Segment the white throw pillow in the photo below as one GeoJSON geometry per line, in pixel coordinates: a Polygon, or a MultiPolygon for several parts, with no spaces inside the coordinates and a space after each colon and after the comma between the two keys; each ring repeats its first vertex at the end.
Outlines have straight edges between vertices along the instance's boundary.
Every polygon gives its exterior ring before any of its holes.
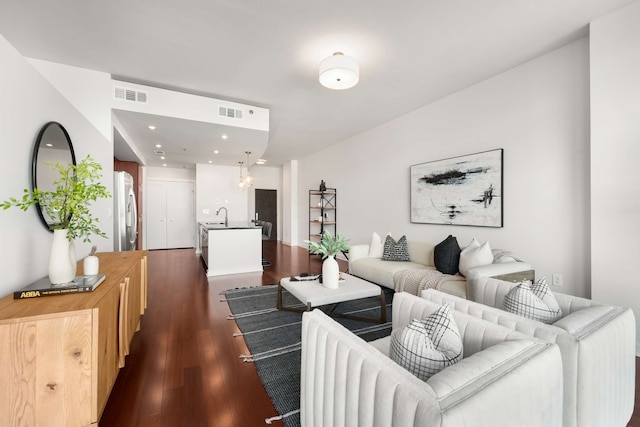
{"type": "Polygon", "coordinates": [[[460,254],[459,269],[460,274],[466,277],[469,270],[472,268],[485,265],[489,265],[493,263],[493,254],[488,241],[481,246],[475,238],[474,238],[469,245],[462,250],[460,254]]]}
{"type": "Polygon", "coordinates": [[[390,346],[390,358],[417,377],[424,381],[448,366],[454,364],[463,358],[462,340],[459,331],[450,311],[449,305],[444,305],[425,319],[419,320],[415,319],[407,326],[392,332],[390,346]]]}
{"type": "Polygon", "coordinates": [[[503,303],[503,308],[505,311],[548,324],[553,324],[562,317],[562,311],[547,284],[544,277],[537,282],[532,284],[530,281],[523,281],[506,294],[503,303]]]}
{"type": "Polygon", "coordinates": [[[384,243],[381,237],[375,232],[373,233],[369,247],[369,251],[368,256],[375,258],[381,258],[383,254],[384,243]]]}

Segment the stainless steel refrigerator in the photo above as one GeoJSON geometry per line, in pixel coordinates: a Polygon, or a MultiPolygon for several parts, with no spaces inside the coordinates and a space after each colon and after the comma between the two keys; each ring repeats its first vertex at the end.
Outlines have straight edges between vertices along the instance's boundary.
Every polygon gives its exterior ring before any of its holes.
{"type": "Polygon", "coordinates": [[[114,172],[114,189],[113,193],[114,199],[114,251],[118,251],[135,250],[136,246],[138,219],[133,176],[126,172],[114,172]]]}

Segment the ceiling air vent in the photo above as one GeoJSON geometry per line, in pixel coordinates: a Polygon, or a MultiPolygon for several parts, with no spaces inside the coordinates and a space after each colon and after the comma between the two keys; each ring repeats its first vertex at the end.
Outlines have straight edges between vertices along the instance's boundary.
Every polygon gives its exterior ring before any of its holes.
{"type": "Polygon", "coordinates": [[[146,103],[147,101],[147,93],[145,92],[137,91],[136,93],[137,97],[137,101],[142,103],[146,103]]]}
{"type": "Polygon", "coordinates": [[[154,150],[154,154],[159,155],[163,155],[166,153],[162,150],[154,150]]]}
{"type": "Polygon", "coordinates": [[[243,111],[239,109],[235,109],[233,108],[220,106],[219,109],[219,115],[224,117],[242,119],[243,113],[243,111]]]}
{"type": "Polygon", "coordinates": [[[114,98],[118,99],[132,102],[147,103],[147,92],[137,91],[121,87],[114,87],[114,98]]]}

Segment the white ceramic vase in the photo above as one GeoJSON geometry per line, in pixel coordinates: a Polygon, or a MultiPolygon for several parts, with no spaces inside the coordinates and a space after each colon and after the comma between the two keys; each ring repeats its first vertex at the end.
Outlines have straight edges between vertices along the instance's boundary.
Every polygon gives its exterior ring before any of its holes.
{"type": "Polygon", "coordinates": [[[329,256],[323,261],[322,268],[322,277],[323,285],[330,289],[338,289],[339,285],[339,266],[334,256],[329,256]]]}
{"type": "Polygon", "coordinates": [[[99,272],[99,257],[90,255],[83,259],[83,275],[97,275],[99,272]]]}
{"type": "Polygon", "coordinates": [[[74,242],[67,239],[68,229],[54,230],[53,239],[49,263],[49,279],[52,284],[61,284],[70,282],[74,279],[76,271],[76,262],[74,242]]]}

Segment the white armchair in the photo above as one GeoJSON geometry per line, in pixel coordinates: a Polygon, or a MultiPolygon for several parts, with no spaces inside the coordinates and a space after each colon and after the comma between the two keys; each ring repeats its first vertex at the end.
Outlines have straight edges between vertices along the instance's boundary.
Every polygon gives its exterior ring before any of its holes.
{"type": "Polygon", "coordinates": [[[469,296],[474,302],[433,290],[426,290],[421,293],[422,297],[438,304],[449,304],[452,309],[558,345],[562,354],[564,379],[564,426],[589,427],[593,426],[614,427],[626,426],[633,412],[635,397],[635,320],[631,309],[599,304],[586,299],[553,292],[564,314],[562,318],[551,325],[532,320],[501,310],[504,296],[518,284],[484,277],[469,282],[469,296]]]}
{"type": "MultiPolygon", "coordinates": [[[[556,345],[541,342],[516,332],[458,313],[453,313],[462,337],[465,356],[463,360],[445,369],[423,382],[395,363],[384,353],[389,345],[389,337],[368,344],[317,309],[303,315],[302,334],[301,407],[301,422],[303,427],[378,426],[466,426],[560,426],[562,422],[562,370],[560,353],[556,345]]],[[[393,306],[393,329],[404,327],[411,319],[426,317],[440,307],[410,294],[400,293],[395,296],[393,306]]]]}

